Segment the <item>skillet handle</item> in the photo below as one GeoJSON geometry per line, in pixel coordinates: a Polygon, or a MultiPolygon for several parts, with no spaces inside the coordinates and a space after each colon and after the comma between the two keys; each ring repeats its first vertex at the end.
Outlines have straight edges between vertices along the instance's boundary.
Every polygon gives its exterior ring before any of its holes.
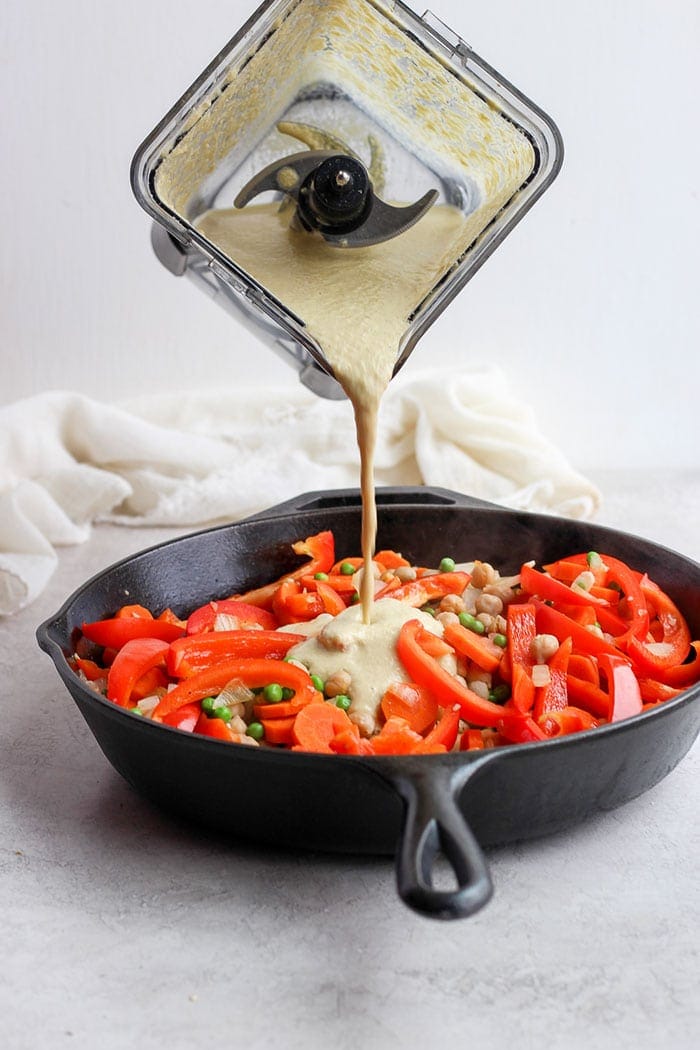
{"type": "MultiPolygon", "coordinates": [[[[376,501],[378,508],[407,504],[411,506],[439,506],[495,509],[496,505],[469,495],[438,487],[418,486],[387,486],[376,488],[376,501]]],[[[287,516],[291,514],[307,511],[361,506],[360,490],[353,488],[314,491],[297,496],[245,519],[247,522],[287,516]]]]}
{"type": "Polygon", "coordinates": [[[416,769],[406,775],[398,774],[391,779],[405,802],[404,824],[396,862],[397,887],[400,897],[413,910],[432,918],[455,919],[470,916],[487,904],[493,894],[493,886],[485,858],[458,805],[458,800],[464,784],[484,762],[458,766],[416,769]],[[447,859],[456,879],[456,887],[452,889],[438,889],[433,886],[432,871],[439,852],[447,859]]]}

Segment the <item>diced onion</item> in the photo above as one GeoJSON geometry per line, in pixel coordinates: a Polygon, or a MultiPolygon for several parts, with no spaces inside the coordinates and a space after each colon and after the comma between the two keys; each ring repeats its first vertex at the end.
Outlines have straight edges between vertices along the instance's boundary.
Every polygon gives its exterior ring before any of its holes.
{"type": "Polygon", "coordinates": [[[551,682],[551,676],[549,666],[546,664],[534,664],[532,670],[532,678],[533,682],[536,687],[541,687],[549,685],[551,682]]]}
{"type": "Polygon", "coordinates": [[[139,711],[144,715],[150,716],[160,702],[161,697],[156,695],[150,695],[139,700],[136,705],[139,711]]]}

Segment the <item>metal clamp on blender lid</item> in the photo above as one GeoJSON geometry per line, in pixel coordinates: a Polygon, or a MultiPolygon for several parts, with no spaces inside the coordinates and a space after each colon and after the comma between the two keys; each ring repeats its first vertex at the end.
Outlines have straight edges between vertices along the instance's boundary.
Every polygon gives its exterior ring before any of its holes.
{"type": "Polygon", "coordinates": [[[260,193],[271,190],[282,191],[297,204],[293,225],[310,232],[317,231],[330,244],[342,248],[365,247],[391,239],[415,224],[438,199],[438,190],[430,190],[412,205],[398,207],[387,204],[376,195],[366,167],[356,158],[329,150],[306,150],[280,159],[266,166],[245,185],[234,200],[235,207],[242,208],[260,193]]]}

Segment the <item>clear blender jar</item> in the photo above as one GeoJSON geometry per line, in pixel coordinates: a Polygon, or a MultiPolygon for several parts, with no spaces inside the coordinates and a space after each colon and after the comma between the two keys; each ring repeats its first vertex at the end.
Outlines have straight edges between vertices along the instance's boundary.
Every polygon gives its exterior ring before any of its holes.
{"type": "MultiPolygon", "coordinates": [[[[406,206],[427,199],[452,205],[466,217],[465,236],[442,273],[407,318],[394,372],[402,367],[418,340],[557,175],[563,156],[561,137],[552,120],[472,51],[469,45],[428,12],[420,17],[402,3],[379,0],[265,0],[140,146],[132,163],[132,185],[137,199],[153,219],[152,242],[158,258],[173,274],[190,276],[212,297],[296,366],[304,384],[323,397],[344,397],[321,348],[300,317],[197,229],[197,220],[208,210],[229,206],[266,171],[306,148],[352,155],[364,164],[378,198],[406,206]]],[[[283,184],[267,191],[284,200],[283,184]]]]}

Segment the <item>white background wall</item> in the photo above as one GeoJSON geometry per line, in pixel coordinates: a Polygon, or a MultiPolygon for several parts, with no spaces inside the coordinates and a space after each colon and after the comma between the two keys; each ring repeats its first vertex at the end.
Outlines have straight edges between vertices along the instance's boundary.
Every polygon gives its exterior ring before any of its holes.
{"type": "MultiPolygon", "coordinates": [[[[555,118],[566,142],[565,168],[554,185],[420,343],[406,369],[498,359],[507,370],[515,387],[536,410],[543,428],[583,470],[604,466],[697,466],[700,410],[698,221],[700,8],[694,0],[591,0],[584,5],[551,0],[501,0],[498,5],[432,0],[430,9],[555,118]]],[[[48,388],[70,388],[113,401],[136,392],[254,383],[293,384],[294,373],[189,283],[170,276],[151,255],[148,221],[131,196],[128,164],[139,142],[252,11],[255,0],[124,0],[110,5],[82,0],[3,0],[0,22],[0,92],[2,115],[0,182],[0,405],[48,388]]]]}

